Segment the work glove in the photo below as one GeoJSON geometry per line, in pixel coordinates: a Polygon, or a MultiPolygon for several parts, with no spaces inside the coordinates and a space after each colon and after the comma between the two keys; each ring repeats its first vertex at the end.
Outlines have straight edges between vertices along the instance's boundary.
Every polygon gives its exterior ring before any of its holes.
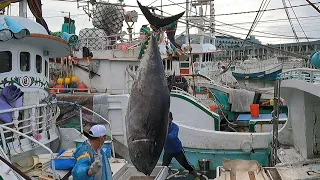
{"type": "Polygon", "coordinates": [[[97,172],[99,171],[101,167],[101,163],[100,160],[97,160],[95,161],[91,164],[90,169],[92,173],[93,174],[99,173],[97,172]]]}

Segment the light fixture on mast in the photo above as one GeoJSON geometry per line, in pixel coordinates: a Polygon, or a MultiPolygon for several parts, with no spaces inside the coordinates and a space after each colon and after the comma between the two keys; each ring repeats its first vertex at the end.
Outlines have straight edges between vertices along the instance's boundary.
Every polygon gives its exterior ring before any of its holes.
{"type": "Polygon", "coordinates": [[[135,22],[137,22],[138,18],[138,13],[134,10],[132,11],[128,11],[124,13],[125,21],[128,27],[127,29],[129,34],[129,41],[132,41],[132,29],[134,28],[132,28],[135,22]]]}

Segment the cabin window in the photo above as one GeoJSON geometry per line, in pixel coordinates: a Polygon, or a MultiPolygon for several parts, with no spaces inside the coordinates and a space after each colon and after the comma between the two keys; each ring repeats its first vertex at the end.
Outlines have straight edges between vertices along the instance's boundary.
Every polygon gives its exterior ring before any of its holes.
{"type": "Polygon", "coordinates": [[[171,65],[172,61],[171,60],[167,60],[167,70],[170,70],[171,69],[171,65]]]}
{"type": "Polygon", "coordinates": [[[45,77],[48,77],[48,61],[45,60],[45,77]]]}
{"type": "Polygon", "coordinates": [[[194,62],[198,61],[199,59],[199,54],[194,54],[192,60],[194,62]]]}
{"type": "Polygon", "coordinates": [[[181,68],[189,68],[189,63],[181,63],[180,67],[181,65],[181,68]]]}
{"type": "Polygon", "coordinates": [[[24,72],[30,71],[30,53],[28,52],[20,52],[20,69],[23,73],[24,72]]]}
{"type": "Polygon", "coordinates": [[[36,55],[36,71],[37,73],[41,73],[42,71],[42,57],[40,55],[36,55]]]}
{"type": "Polygon", "coordinates": [[[0,60],[1,64],[0,69],[0,73],[10,72],[12,69],[12,53],[9,51],[1,51],[0,54],[0,60]]]}

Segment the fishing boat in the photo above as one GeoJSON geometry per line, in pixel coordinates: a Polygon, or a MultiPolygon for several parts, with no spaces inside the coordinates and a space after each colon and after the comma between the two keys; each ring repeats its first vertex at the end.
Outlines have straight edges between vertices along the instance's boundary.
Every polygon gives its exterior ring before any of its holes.
{"type": "Polygon", "coordinates": [[[249,59],[243,61],[243,62],[236,64],[234,70],[232,71],[232,75],[237,78],[252,79],[257,79],[274,80],[277,78],[278,74],[282,72],[283,65],[280,61],[279,63],[277,58],[271,58],[266,60],[262,60],[260,61],[254,57],[250,57],[249,59]]]}
{"type": "MultiPolygon", "coordinates": [[[[69,179],[75,160],[72,155],[76,147],[77,147],[88,138],[82,135],[88,124],[83,123],[82,111],[88,112],[95,116],[100,117],[106,126],[111,129],[110,122],[97,113],[85,107],[75,103],[65,102],[59,102],[52,96],[48,94],[49,86],[49,58],[62,57],[70,55],[72,45],[77,36],[73,34],[64,33],[59,37],[50,35],[48,29],[44,20],[39,23],[29,19],[22,13],[21,16],[0,15],[1,29],[1,40],[0,44],[1,48],[1,57],[2,65],[0,69],[0,87],[1,91],[0,100],[1,107],[0,112],[1,125],[0,126],[1,141],[0,154],[0,178],[5,180],[34,179],[69,179]],[[77,107],[80,113],[78,120],[80,125],[79,130],[75,128],[63,128],[57,123],[57,119],[60,115],[61,110],[58,105],[66,107],[77,107]]],[[[112,132],[102,148],[108,153],[113,179],[118,179],[143,178],[144,175],[138,171],[124,159],[116,158],[112,132]]],[[[155,179],[164,179],[168,174],[167,167],[157,166],[151,175],[155,179]]],[[[126,111],[126,103],[118,107],[119,111],[111,116],[111,118],[119,118],[120,114],[126,111]]],[[[109,98],[119,102],[128,95],[108,95],[109,98]]],[[[27,10],[27,1],[20,1],[20,12],[26,12],[27,10]]],[[[42,18],[41,14],[36,14],[38,18],[42,18]]],[[[41,9],[35,12],[42,12],[41,9]]]]}
{"type": "MultiPolygon", "coordinates": [[[[222,94],[220,98],[225,100],[230,112],[231,107],[228,99],[230,94],[237,94],[231,92],[233,88],[219,85],[201,73],[201,68],[195,76],[200,77],[207,81],[203,83],[199,79],[194,81],[193,71],[184,74],[178,61],[171,61],[175,56],[168,56],[169,52],[167,44],[160,41],[162,36],[160,36],[159,41],[160,52],[168,75],[172,75],[173,71],[179,76],[189,80],[188,87],[198,80],[194,88],[196,95],[176,86],[171,93],[171,105],[170,110],[173,114],[174,120],[180,127],[180,134],[187,157],[196,168],[200,169],[198,159],[211,159],[210,165],[213,169],[221,164],[222,158],[254,159],[266,166],[270,155],[269,144],[271,117],[270,112],[258,119],[251,119],[249,107],[257,93],[247,92],[251,97],[246,106],[246,114],[237,120],[237,113],[233,116],[225,114],[224,107],[220,105],[213,108],[214,103],[220,102],[216,99],[218,93],[222,94]],[[226,132],[231,130],[239,132],[226,132]],[[232,122],[228,121],[233,117],[232,122]]],[[[103,117],[111,120],[111,131],[114,139],[115,153],[130,162],[127,150],[125,124],[125,108],[128,102],[131,84],[133,80],[130,74],[134,74],[139,65],[139,55],[143,56],[145,39],[149,30],[145,25],[138,37],[134,37],[134,33],[125,35],[107,35],[99,28],[79,30],[86,33],[80,33],[79,38],[80,44],[75,51],[73,57],[65,57],[52,59],[52,66],[57,73],[55,81],[59,78],[58,85],[52,86],[51,91],[56,94],[58,101],[76,102],[98,113],[103,117]],[[100,33],[94,37],[87,35],[93,32],[100,33]]],[[[78,108],[74,107],[66,108],[60,105],[61,111],[57,121],[60,126],[66,128],[77,128],[79,124],[78,108]]],[[[205,44],[190,44],[194,46],[193,53],[197,46],[201,55],[209,56],[214,53],[214,47],[205,44]],[[213,48],[205,48],[205,46],[213,48]]],[[[207,63],[203,62],[191,63],[189,59],[187,69],[192,69],[195,63],[211,66],[217,63],[212,61],[207,63]]],[[[84,111],[80,113],[85,122],[89,123],[92,115],[84,111]]],[[[175,159],[172,163],[172,168],[182,169],[175,159]]],[[[119,6],[108,4],[103,7],[117,10],[119,6]]],[[[103,122],[99,117],[93,116],[93,122],[98,123],[103,122]]],[[[282,123],[286,122],[286,114],[282,114],[282,123]]],[[[181,51],[183,55],[177,56],[182,57],[188,53],[181,51]]],[[[198,2],[202,4],[210,4],[207,2],[198,2]]],[[[133,11],[126,14],[135,14],[133,11]]],[[[136,21],[128,18],[127,21],[136,21]]],[[[116,30],[121,31],[121,27],[116,30]]],[[[188,48],[188,43],[184,46],[188,48]]],[[[182,80],[182,85],[186,82],[182,80]]],[[[104,14],[99,16],[106,17],[104,14]]]]}
{"type": "MultiPolygon", "coordinates": [[[[275,98],[275,102],[279,100],[280,95],[285,99],[290,110],[288,116],[288,121],[279,132],[275,131],[278,125],[278,109],[276,104],[275,115],[275,119],[273,125],[274,129],[272,135],[272,151],[270,159],[270,163],[271,167],[263,167],[255,161],[223,160],[223,165],[217,168],[217,176],[216,180],[224,179],[234,173],[235,178],[250,179],[254,177],[258,179],[268,180],[275,179],[319,179],[319,158],[318,133],[317,128],[319,125],[317,120],[320,97],[318,92],[320,81],[320,73],[319,69],[307,68],[294,68],[286,71],[280,74],[279,79],[275,88],[277,92],[275,98]]],[[[311,63],[313,67],[320,68],[319,52],[316,52],[311,58],[311,63]]]]}

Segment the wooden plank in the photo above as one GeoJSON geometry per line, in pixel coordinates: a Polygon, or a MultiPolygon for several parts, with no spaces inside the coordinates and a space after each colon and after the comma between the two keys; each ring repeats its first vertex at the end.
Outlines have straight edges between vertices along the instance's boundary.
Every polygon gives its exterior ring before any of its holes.
{"type": "Polygon", "coordinates": [[[235,169],[231,169],[230,172],[230,180],[236,180],[236,170],[235,169]]]}

